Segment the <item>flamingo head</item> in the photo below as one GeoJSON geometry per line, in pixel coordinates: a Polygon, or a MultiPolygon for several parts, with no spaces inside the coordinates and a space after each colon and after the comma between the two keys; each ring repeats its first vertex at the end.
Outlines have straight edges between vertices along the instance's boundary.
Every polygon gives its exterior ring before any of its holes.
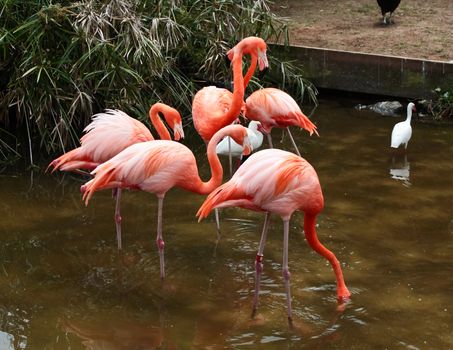
{"type": "Polygon", "coordinates": [[[414,103],[410,102],[408,105],[408,110],[410,110],[414,112],[417,112],[416,108],[414,103]]]}
{"type": "Polygon", "coordinates": [[[261,124],[257,125],[257,130],[263,134],[269,134],[271,131],[272,127],[267,126],[263,126],[263,124],[259,123],[261,124]]]}
{"type": "Polygon", "coordinates": [[[259,70],[262,71],[268,68],[269,65],[266,53],[267,46],[264,40],[258,37],[251,36],[243,39],[234,47],[228,51],[227,56],[231,62],[236,54],[241,55],[250,55],[258,58],[258,62],[259,70]]]}
{"type": "Polygon", "coordinates": [[[184,133],[182,123],[182,119],[180,113],[175,109],[169,106],[167,106],[167,107],[163,113],[166,121],[168,125],[172,128],[174,134],[174,138],[177,142],[178,141],[183,138],[184,138],[184,133]]]}
{"type": "Polygon", "coordinates": [[[237,144],[242,145],[243,149],[243,155],[248,155],[252,152],[253,148],[252,147],[251,142],[248,136],[247,129],[241,125],[235,124],[237,125],[231,125],[227,126],[220,130],[224,130],[223,134],[230,136],[237,144]]]}
{"type": "Polygon", "coordinates": [[[252,146],[249,138],[248,135],[246,135],[243,140],[242,147],[243,145],[243,150],[242,154],[246,156],[250,155],[253,150],[253,148],[252,146]]]}
{"type": "Polygon", "coordinates": [[[180,113],[175,109],[163,103],[157,102],[150,107],[149,114],[152,121],[153,119],[153,115],[161,113],[165,119],[168,125],[173,131],[174,135],[174,139],[177,141],[184,137],[184,134],[182,124],[182,119],[180,113]]]}

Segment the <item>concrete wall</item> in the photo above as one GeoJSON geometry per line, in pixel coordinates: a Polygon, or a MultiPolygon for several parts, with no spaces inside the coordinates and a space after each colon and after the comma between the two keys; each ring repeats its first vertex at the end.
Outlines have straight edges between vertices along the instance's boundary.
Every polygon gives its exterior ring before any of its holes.
{"type": "Polygon", "coordinates": [[[453,63],[438,61],[434,61],[391,56],[376,55],[309,47],[293,46],[288,48],[278,45],[271,45],[269,54],[282,54],[301,63],[305,73],[304,77],[310,80],[319,88],[328,88],[356,92],[412,98],[426,98],[432,96],[432,90],[438,87],[453,89],[453,63]]]}

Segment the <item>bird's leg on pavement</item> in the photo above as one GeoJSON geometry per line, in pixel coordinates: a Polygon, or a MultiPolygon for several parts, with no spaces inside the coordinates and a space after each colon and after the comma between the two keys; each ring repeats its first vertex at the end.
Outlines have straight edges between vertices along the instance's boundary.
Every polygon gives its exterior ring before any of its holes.
{"type": "Polygon", "coordinates": [[[253,306],[252,317],[254,317],[256,313],[258,307],[259,301],[259,296],[261,276],[263,269],[263,253],[270,221],[270,213],[266,211],[263,227],[262,233],[260,241],[258,250],[255,261],[255,267],[256,271],[255,278],[255,290],[253,306]]]}
{"type": "Polygon", "coordinates": [[[315,221],[316,216],[305,213],[304,222],[304,230],[306,239],[311,248],[319,254],[328,260],[333,268],[336,277],[337,285],[337,296],[339,301],[342,302],[346,301],[350,299],[350,293],[345,284],[340,264],[336,257],[333,253],[320,243],[317,236],[315,228],[315,221]]]}
{"type": "Polygon", "coordinates": [[[158,196],[158,213],[157,234],[156,243],[159,251],[160,265],[160,276],[162,280],[165,276],[165,272],[164,251],[164,245],[165,245],[162,234],[162,215],[163,201],[164,197],[162,196],[158,196]]]}
{"type": "Polygon", "coordinates": [[[275,148],[273,147],[272,138],[270,133],[271,132],[267,133],[267,137],[270,149],[271,148],[275,148]]]}
{"type": "Polygon", "coordinates": [[[115,213],[114,218],[116,226],[117,246],[119,251],[123,250],[122,249],[122,239],[121,226],[122,218],[120,212],[121,190],[122,192],[121,188],[118,188],[114,189],[114,195],[116,198],[115,213]]]}
{"type": "Polygon", "coordinates": [[[285,282],[285,286],[287,301],[288,319],[291,324],[292,316],[291,300],[290,285],[290,275],[288,263],[288,253],[289,231],[289,219],[283,220],[284,228],[284,232],[283,253],[283,257],[282,272],[285,282]]]}
{"type": "Polygon", "coordinates": [[[289,128],[290,127],[285,128],[287,129],[288,134],[293,146],[294,147],[296,152],[299,157],[301,157],[301,155],[298,149],[297,144],[296,144],[291,132],[289,128]]]}

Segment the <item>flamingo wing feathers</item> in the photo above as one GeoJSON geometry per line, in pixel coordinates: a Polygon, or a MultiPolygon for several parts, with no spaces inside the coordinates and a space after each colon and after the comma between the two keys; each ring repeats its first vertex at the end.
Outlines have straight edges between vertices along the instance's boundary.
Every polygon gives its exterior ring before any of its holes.
{"type": "Polygon", "coordinates": [[[246,117],[249,119],[260,121],[265,131],[270,132],[271,127],[285,127],[294,125],[306,129],[310,134],[317,133],[316,126],[305,116],[296,102],[289,94],[281,90],[273,88],[265,88],[254,92],[246,99],[246,117]]]}
{"type": "Polygon", "coordinates": [[[50,163],[48,167],[53,167],[52,172],[56,170],[69,171],[80,169],[92,170],[98,165],[108,160],[129,146],[135,143],[153,140],[153,137],[149,130],[139,121],[118,110],[107,109],[105,113],[100,113],[93,116],[92,121],[84,130],[85,134],[81,139],[81,146],[71,151],[64,154],[50,163]]]}
{"type": "Polygon", "coordinates": [[[84,149],[92,158],[100,163],[105,161],[111,158],[129,146],[135,143],[140,142],[150,141],[154,139],[150,132],[143,123],[129,116],[125,113],[121,111],[107,109],[105,113],[99,113],[94,116],[92,122],[83,130],[87,133],[81,139],[81,144],[84,149]]]}
{"type": "Polygon", "coordinates": [[[201,207],[197,214],[200,219],[206,217],[212,209],[217,207],[238,206],[254,210],[269,211],[275,212],[283,217],[290,215],[297,209],[318,212],[323,208],[323,199],[321,189],[317,175],[312,166],[302,158],[288,152],[276,149],[267,149],[254,154],[243,164],[229,181],[211,193],[201,207]]]}
{"type": "Polygon", "coordinates": [[[106,162],[97,167],[92,173],[95,177],[83,186],[84,198],[87,204],[95,191],[108,188],[117,187],[135,188],[161,195],[177,184],[188,175],[186,174],[191,171],[190,167],[196,164],[195,158],[190,150],[185,146],[174,141],[162,140],[158,140],[150,142],[141,142],[130,146],[106,162]]]}
{"type": "Polygon", "coordinates": [[[218,88],[214,86],[208,86],[210,87],[205,87],[197,92],[194,97],[192,108],[193,122],[196,129],[205,142],[208,142],[216,132],[226,125],[223,116],[228,112],[233,100],[233,95],[229,90],[222,88],[218,88]]]}

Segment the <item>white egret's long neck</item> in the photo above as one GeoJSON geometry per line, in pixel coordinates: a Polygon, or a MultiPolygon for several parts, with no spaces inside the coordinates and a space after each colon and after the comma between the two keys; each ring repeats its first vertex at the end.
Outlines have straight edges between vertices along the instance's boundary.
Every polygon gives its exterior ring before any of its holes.
{"type": "Polygon", "coordinates": [[[410,124],[411,123],[412,113],[412,106],[408,106],[407,109],[407,115],[406,122],[410,124]]]}

